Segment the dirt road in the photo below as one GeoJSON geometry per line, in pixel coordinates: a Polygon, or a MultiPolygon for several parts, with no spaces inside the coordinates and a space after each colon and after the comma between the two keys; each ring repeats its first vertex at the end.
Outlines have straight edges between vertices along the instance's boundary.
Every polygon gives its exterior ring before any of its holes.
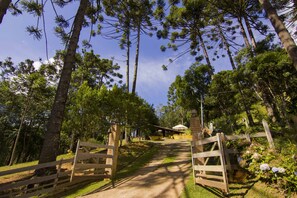
{"type": "Polygon", "coordinates": [[[188,142],[182,141],[171,140],[167,140],[162,143],[161,148],[159,154],[155,156],[151,162],[142,168],[138,171],[132,176],[116,183],[116,187],[114,188],[104,189],[98,192],[85,196],[83,198],[175,198],[179,197],[185,185],[186,181],[188,177],[191,172],[190,151],[190,147],[188,142]],[[173,162],[165,163],[164,160],[167,156],[174,156],[172,159],[173,162]]]}

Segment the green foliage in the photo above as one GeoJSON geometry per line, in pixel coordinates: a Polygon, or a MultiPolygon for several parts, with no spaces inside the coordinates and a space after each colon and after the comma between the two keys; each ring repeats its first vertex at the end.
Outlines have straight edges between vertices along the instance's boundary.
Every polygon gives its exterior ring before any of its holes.
{"type": "Polygon", "coordinates": [[[296,175],[297,165],[295,156],[297,151],[296,143],[289,140],[290,136],[284,135],[284,137],[279,137],[275,139],[276,147],[276,151],[271,150],[262,144],[256,142],[246,149],[244,153],[243,158],[247,163],[247,169],[253,174],[257,177],[268,183],[276,188],[281,189],[287,194],[289,194],[292,192],[296,192],[297,186],[297,179],[296,175]],[[270,167],[264,170],[263,166],[266,166],[266,164],[270,167]],[[262,171],[260,166],[262,165],[262,171]]]}
{"type": "Polygon", "coordinates": [[[52,103],[55,90],[55,86],[52,85],[49,80],[50,75],[48,75],[44,72],[46,67],[45,65],[36,70],[32,60],[26,60],[16,65],[15,65],[10,58],[1,63],[1,74],[2,78],[0,82],[0,87],[1,91],[0,98],[0,125],[1,131],[0,146],[2,153],[0,159],[0,164],[5,164],[9,159],[12,147],[13,144],[18,133],[20,133],[20,139],[17,143],[16,152],[16,162],[21,162],[33,160],[38,157],[40,148],[42,143],[42,136],[48,117],[49,110],[52,103]]]}
{"type": "MultiPolygon", "coordinates": [[[[239,69],[231,71],[222,71],[214,75],[210,78],[207,71],[207,67],[203,65],[201,66],[194,64],[186,71],[184,76],[177,76],[175,81],[170,87],[168,93],[168,99],[170,106],[177,109],[181,107],[186,110],[197,109],[200,105],[200,100],[201,94],[205,95],[204,104],[204,113],[206,122],[212,122],[216,128],[222,130],[227,133],[247,133],[247,127],[243,120],[251,121],[247,117],[248,113],[252,116],[255,126],[247,122],[250,132],[260,130],[256,125],[261,125],[262,119],[270,120],[274,125],[278,125],[284,127],[290,124],[291,115],[296,115],[296,101],[296,72],[292,66],[292,63],[284,51],[277,48],[270,51],[265,51],[256,56],[252,56],[249,50],[242,50],[238,56],[239,69]]],[[[169,110],[164,114],[163,118],[171,117],[169,110]]],[[[269,49],[273,48],[267,45],[269,49]]]]}
{"type": "Polygon", "coordinates": [[[144,100],[134,94],[130,94],[126,92],[124,87],[119,87],[117,83],[121,83],[121,79],[122,75],[116,72],[119,68],[118,64],[113,64],[112,60],[105,59],[101,59],[91,51],[92,52],[85,52],[83,57],[77,55],[77,70],[73,72],[66,117],[63,122],[62,137],[71,137],[71,141],[63,138],[61,149],[64,152],[69,149],[73,150],[74,143],[79,139],[88,140],[91,138],[98,141],[106,141],[107,133],[111,123],[117,123],[121,125],[125,125],[132,129],[139,130],[144,134],[148,134],[152,129],[151,124],[157,123],[157,119],[155,115],[153,107],[144,100]],[[126,115],[129,115],[128,120],[126,119],[126,115]]]}
{"type": "Polygon", "coordinates": [[[177,76],[175,80],[169,88],[168,94],[168,98],[169,104],[173,105],[177,105],[182,107],[186,110],[196,109],[200,106],[201,96],[203,97],[208,91],[208,87],[211,79],[209,66],[205,65],[200,65],[195,62],[189,69],[185,71],[184,77],[177,76]]]}
{"type": "Polygon", "coordinates": [[[157,114],[159,119],[160,125],[161,126],[171,128],[176,125],[179,124],[189,125],[190,114],[187,110],[179,106],[169,105],[167,106],[159,106],[157,109],[157,114]]]}
{"type": "MultiPolygon", "coordinates": [[[[66,115],[64,119],[60,141],[60,152],[64,153],[70,149],[74,148],[77,139],[90,140],[102,142],[106,141],[107,137],[107,133],[111,123],[116,123],[127,125],[132,129],[137,129],[143,132],[144,135],[150,133],[153,129],[151,124],[155,124],[159,121],[155,115],[153,106],[149,105],[146,101],[134,94],[127,94],[123,88],[116,85],[121,82],[121,75],[117,72],[119,68],[118,64],[113,64],[113,60],[103,59],[91,52],[85,52],[83,56],[77,55],[76,65],[77,69],[73,73],[71,87],[68,95],[69,99],[66,108],[66,115]],[[130,115],[127,123],[125,115],[127,112],[130,115]]],[[[38,157],[42,145],[44,132],[53,100],[57,82],[60,75],[60,67],[63,62],[64,56],[64,52],[58,52],[55,57],[54,64],[42,64],[37,70],[33,64],[34,62],[30,60],[15,65],[10,58],[0,63],[1,68],[0,95],[0,149],[1,147],[0,164],[4,165],[9,159],[12,147],[19,129],[20,131],[20,138],[17,145],[16,156],[16,162],[21,162],[34,160],[38,157]],[[21,128],[22,117],[24,117],[23,123],[21,128]]]]}

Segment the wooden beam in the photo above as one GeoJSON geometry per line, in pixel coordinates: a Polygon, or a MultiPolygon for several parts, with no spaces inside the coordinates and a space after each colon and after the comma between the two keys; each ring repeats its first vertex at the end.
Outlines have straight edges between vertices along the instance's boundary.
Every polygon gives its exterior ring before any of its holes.
{"type": "Polygon", "coordinates": [[[193,141],[192,143],[193,147],[195,145],[202,145],[210,143],[215,142],[217,141],[217,137],[216,136],[212,136],[214,137],[211,137],[200,140],[193,141]]]}
{"type": "MultiPolygon", "coordinates": [[[[44,163],[36,165],[25,167],[13,169],[5,171],[0,172],[0,176],[1,176],[18,173],[21,172],[34,170],[48,167],[53,167],[51,166],[57,165],[61,162],[59,161],[54,161],[52,162],[44,163]]],[[[73,162],[74,157],[70,159],[66,159],[64,160],[63,158],[62,164],[73,162]]]]}
{"type": "Polygon", "coordinates": [[[208,157],[215,157],[220,156],[220,152],[219,150],[215,150],[213,151],[207,151],[199,153],[195,153],[193,154],[193,158],[208,157]]]}
{"type": "Polygon", "coordinates": [[[212,179],[223,180],[223,177],[221,176],[216,175],[202,174],[196,174],[196,177],[200,177],[208,179],[212,179]]]}
{"type": "Polygon", "coordinates": [[[209,180],[198,178],[195,179],[196,183],[203,185],[204,185],[217,188],[224,190],[226,192],[228,192],[228,190],[223,182],[209,180]]]}
{"type": "Polygon", "coordinates": [[[266,137],[266,133],[264,132],[258,132],[260,133],[252,134],[250,136],[251,138],[264,137],[266,137]]]}
{"type": "Polygon", "coordinates": [[[111,128],[111,132],[109,133],[109,137],[108,146],[110,146],[110,149],[107,150],[107,155],[111,155],[114,157],[112,158],[107,158],[106,161],[106,165],[110,165],[111,167],[106,169],[106,171],[108,171],[111,176],[113,184],[114,186],[114,180],[116,172],[117,165],[118,159],[118,153],[120,134],[121,134],[119,125],[112,125],[111,128]]]}
{"type": "Polygon", "coordinates": [[[77,163],[75,167],[75,170],[80,169],[86,169],[84,170],[89,169],[91,169],[96,168],[94,169],[99,168],[112,168],[112,165],[108,164],[90,164],[92,163],[88,164],[83,164],[77,163]]]}
{"type": "Polygon", "coordinates": [[[102,158],[104,159],[109,158],[113,158],[113,155],[110,155],[98,153],[80,153],[77,158],[77,160],[84,160],[94,158],[102,158]]]}
{"type": "Polygon", "coordinates": [[[80,142],[80,146],[88,147],[95,148],[101,148],[112,149],[113,147],[114,146],[108,145],[103,145],[94,143],[86,142],[80,142]]]}
{"type": "Polygon", "coordinates": [[[222,170],[222,174],[225,187],[225,191],[228,192],[229,192],[228,181],[226,166],[225,162],[226,162],[225,154],[224,149],[223,140],[224,142],[223,138],[224,134],[222,133],[217,133],[216,138],[217,136],[218,142],[218,146],[221,153],[220,159],[222,170]]]}
{"type": "Polygon", "coordinates": [[[73,179],[75,172],[75,167],[77,163],[77,160],[80,147],[80,140],[78,140],[76,150],[73,164],[72,169],[71,177],[70,178],[70,182],[74,181],[73,180],[73,179]]]}
{"type": "Polygon", "coordinates": [[[275,147],[272,136],[271,137],[271,133],[267,122],[263,119],[262,122],[266,135],[269,145],[269,146],[271,149],[275,149],[275,147]]]}
{"type": "Polygon", "coordinates": [[[201,171],[209,171],[218,172],[222,172],[223,170],[222,166],[220,165],[204,165],[206,166],[202,165],[195,165],[194,168],[194,170],[201,171]]]}

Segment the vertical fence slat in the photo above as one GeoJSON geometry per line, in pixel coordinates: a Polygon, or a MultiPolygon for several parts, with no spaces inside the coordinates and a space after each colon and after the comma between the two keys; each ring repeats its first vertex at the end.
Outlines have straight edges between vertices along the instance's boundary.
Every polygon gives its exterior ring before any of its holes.
{"type": "Polygon", "coordinates": [[[59,166],[58,164],[58,169],[56,174],[57,174],[56,178],[54,182],[54,188],[56,188],[59,178],[59,175],[61,170],[63,158],[60,160],[59,166]]]}
{"type": "Polygon", "coordinates": [[[275,147],[271,133],[267,122],[263,119],[262,122],[266,135],[269,145],[269,146],[271,149],[275,149],[275,147]]]}
{"type": "Polygon", "coordinates": [[[75,168],[77,161],[78,154],[80,146],[80,140],[78,140],[76,150],[74,159],[72,169],[71,177],[70,178],[70,182],[74,181],[73,180],[73,179],[75,172],[75,168]]]}
{"type": "Polygon", "coordinates": [[[226,159],[225,161],[225,156],[224,147],[222,141],[223,141],[222,138],[223,134],[219,133],[217,133],[218,145],[221,155],[220,158],[221,165],[223,170],[222,173],[224,185],[225,189],[224,187],[225,192],[229,192],[228,184],[228,180],[226,168],[225,163],[226,159]]]}

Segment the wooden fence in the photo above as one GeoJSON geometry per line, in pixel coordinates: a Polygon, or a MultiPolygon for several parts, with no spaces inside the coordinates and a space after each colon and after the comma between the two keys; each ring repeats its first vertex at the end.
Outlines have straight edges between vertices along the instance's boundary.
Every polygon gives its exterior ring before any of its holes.
{"type": "Polygon", "coordinates": [[[221,189],[226,192],[228,192],[228,181],[225,162],[225,156],[223,147],[221,134],[218,132],[216,136],[192,142],[192,151],[194,150],[193,147],[199,146],[205,148],[203,152],[196,153],[192,153],[193,172],[195,180],[195,183],[207,186],[214,187],[221,189]],[[211,149],[206,149],[207,147],[211,149]],[[216,159],[219,158],[219,161],[216,159]]]}
{"type": "Polygon", "coordinates": [[[70,181],[72,181],[76,178],[81,177],[98,178],[102,177],[103,178],[111,178],[111,171],[107,170],[112,168],[114,155],[108,155],[106,149],[110,149],[113,150],[116,148],[113,146],[106,145],[102,145],[86,142],[82,142],[78,141],[77,147],[73,165],[72,168],[71,178],[70,181]],[[105,153],[98,153],[101,149],[105,149],[105,153]],[[112,159],[111,163],[106,163],[107,159],[112,159]]]}
{"type": "Polygon", "coordinates": [[[230,159],[231,159],[232,155],[237,155],[238,151],[234,149],[226,149],[226,142],[236,140],[245,139],[251,143],[251,138],[266,137],[268,141],[270,148],[274,149],[273,139],[272,138],[267,122],[263,120],[263,124],[265,132],[256,133],[256,134],[229,135],[225,135],[222,133],[217,133],[216,136],[211,137],[199,140],[195,140],[191,142],[192,159],[193,173],[195,184],[198,184],[206,186],[213,187],[220,189],[227,193],[229,192],[228,181],[228,177],[227,173],[232,173],[233,170],[237,168],[237,164],[232,163],[230,159]],[[200,152],[197,152],[197,147],[200,147],[200,152]]]}
{"type": "Polygon", "coordinates": [[[0,184],[0,198],[9,197],[21,197],[23,198],[41,195],[55,191],[59,188],[68,187],[72,181],[78,181],[92,179],[108,178],[112,179],[112,183],[114,184],[113,180],[115,175],[118,155],[118,145],[120,133],[119,127],[116,125],[112,125],[109,135],[109,140],[108,145],[100,145],[92,143],[78,141],[75,157],[74,158],[57,161],[31,166],[9,170],[0,172],[0,179],[4,177],[7,178],[11,175],[15,174],[22,175],[20,179],[0,184]],[[47,175],[39,177],[35,175],[35,171],[41,169],[48,169],[46,168],[56,169],[56,171],[52,171],[47,175]]]}
{"type": "Polygon", "coordinates": [[[65,165],[73,162],[73,158],[69,159],[51,162],[37,165],[9,170],[0,172],[0,177],[3,176],[8,177],[9,175],[25,173],[23,174],[27,176],[21,179],[9,183],[1,184],[0,187],[0,197],[30,197],[35,196],[46,193],[51,192],[59,185],[69,182],[71,170],[63,167],[65,165]],[[39,177],[34,174],[35,170],[46,168],[50,168],[51,167],[56,167],[57,172],[48,175],[39,177]]]}

